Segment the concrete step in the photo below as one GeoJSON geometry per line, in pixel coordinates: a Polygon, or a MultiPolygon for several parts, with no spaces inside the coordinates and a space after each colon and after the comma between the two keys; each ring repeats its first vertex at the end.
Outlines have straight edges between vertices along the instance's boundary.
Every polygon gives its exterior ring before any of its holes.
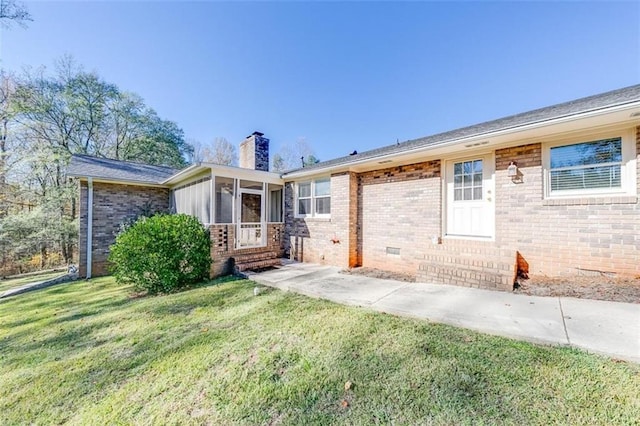
{"type": "Polygon", "coordinates": [[[417,277],[418,281],[442,284],[448,284],[476,288],[482,288],[496,290],[511,291],[517,274],[517,254],[515,250],[496,247],[493,243],[475,242],[447,242],[435,245],[425,250],[423,258],[418,267],[417,277]]]}
{"type": "Polygon", "coordinates": [[[236,268],[238,272],[242,272],[261,269],[276,266],[281,266],[282,263],[280,258],[272,258],[266,259],[242,263],[236,263],[236,268]]]}
{"type": "Polygon", "coordinates": [[[275,258],[279,258],[281,257],[278,252],[272,251],[265,251],[263,252],[253,253],[237,254],[237,253],[232,256],[234,259],[236,264],[258,261],[267,260],[275,258]]]}
{"type": "Polygon", "coordinates": [[[475,271],[485,271],[490,270],[498,273],[502,271],[512,273],[516,260],[515,253],[512,259],[488,257],[481,255],[477,255],[471,256],[462,254],[458,255],[451,253],[426,254],[423,263],[430,264],[447,265],[456,266],[475,271]]]}
{"type": "Polygon", "coordinates": [[[506,271],[487,270],[481,271],[469,269],[459,265],[451,264],[447,265],[437,264],[423,264],[419,265],[417,276],[419,282],[454,285],[466,287],[508,291],[512,291],[515,277],[515,273],[509,273],[506,271]]]}
{"type": "Polygon", "coordinates": [[[449,253],[458,257],[466,257],[489,258],[496,260],[511,262],[515,257],[515,251],[512,249],[508,249],[497,247],[492,243],[480,243],[476,242],[465,244],[463,244],[457,241],[453,242],[448,241],[442,244],[435,244],[430,246],[425,249],[425,256],[432,254],[440,254],[449,253]]]}

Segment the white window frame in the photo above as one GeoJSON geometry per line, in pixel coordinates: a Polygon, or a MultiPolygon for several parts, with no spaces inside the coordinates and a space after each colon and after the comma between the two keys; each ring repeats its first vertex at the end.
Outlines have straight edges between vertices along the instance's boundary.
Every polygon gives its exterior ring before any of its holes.
{"type": "Polygon", "coordinates": [[[294,186],[294,204],[295,212],[294,216],[297,218],[330,218],[332,213],[322,214],[316,212],[316,200],[320,198],[332,198],[330,190],[329,195],[316,196],[316,182],[321,181],[328,180],[330,186],[331,188],[331,179],[328,175],[323,177],[319,177],[311,180],[296,182],[294,186]],[[305,214],[301,214],[299,211],[299,199],[309,199],[310,203],[311,213],[305,214]],[[302,184],[310,184],[310,197],[299,197],[299,186],[302,184]]]}
{"type": "Polygon", "coordinates": [[[591,133],[551,142],[543,145],[542,156],[544,175],[544,194],[546,199],[559,199],[589,197],[618,196],[635,196],[637,192],[636,175],[636,146],[635,135],[632,129],[623,129],[625,130],[611,131],[604,133],[593,134],[591,133]],[[551,191],[551,148],[616,138],[621,138],[622,158],[620,169],[621,186],[617,188],[599,188],[583,189],[561,190],[551,191]]]}

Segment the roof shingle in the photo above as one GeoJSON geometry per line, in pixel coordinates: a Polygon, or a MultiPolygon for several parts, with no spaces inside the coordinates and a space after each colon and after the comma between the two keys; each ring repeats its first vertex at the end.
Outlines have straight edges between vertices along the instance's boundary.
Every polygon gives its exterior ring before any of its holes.
{"type": "Polygon", "coordinates": [[[131,182],[151,184],[159,184],[163,181],[178,171],[169,167],[148,165],[146,164],[124,161],[102,158],[86,155],[73,154],[67,170],[67,175],[75,177],[88,177],[131,182]]]}

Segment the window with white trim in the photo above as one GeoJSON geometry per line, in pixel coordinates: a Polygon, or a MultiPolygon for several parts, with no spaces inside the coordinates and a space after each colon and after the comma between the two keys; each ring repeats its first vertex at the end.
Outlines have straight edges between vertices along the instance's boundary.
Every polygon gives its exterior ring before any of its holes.
{"type": "Polygon", "coordinates": [[[560,144],[554,144],[548,147],[546,165],[547,194],[552,197],[583,196],[596,195],[635,194],[635,166],[634,145],[629,137],[622,136],[599,138],[592,138],[560,144]]]}
{"type": "Polygon", "coordinates": [[[613,138],[556,147],[550,148],[550,191],[585,190],[599,188],[621,188],[622,148],[622,138],[613,138]]]}
{"type": "Polygon", "coordinates": [[[305,182],[299,182],[296,186],[296,216],[301,217],[329,217],[331,209],[331,191],[330,178],[327,177],[305,182]]]}

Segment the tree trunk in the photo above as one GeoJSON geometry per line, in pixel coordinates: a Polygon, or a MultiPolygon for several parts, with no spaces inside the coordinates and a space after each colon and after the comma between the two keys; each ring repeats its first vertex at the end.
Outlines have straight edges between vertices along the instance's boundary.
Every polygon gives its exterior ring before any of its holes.
{"type": "Polygon", "coordinates": [[[41,256],[40,268],[43,269],[45,268],[47,259],[47,248],[45,243],[42,243],[40,252],[41,256]]]}
{"type": "Polygon", "coordinates": [[[6,149],[7,132],[7,120],[3,120],[2,125],[2,129],[0,133],[0,188],[1,190],[6,182],[6,154],[7,148],[6,149]]]}

